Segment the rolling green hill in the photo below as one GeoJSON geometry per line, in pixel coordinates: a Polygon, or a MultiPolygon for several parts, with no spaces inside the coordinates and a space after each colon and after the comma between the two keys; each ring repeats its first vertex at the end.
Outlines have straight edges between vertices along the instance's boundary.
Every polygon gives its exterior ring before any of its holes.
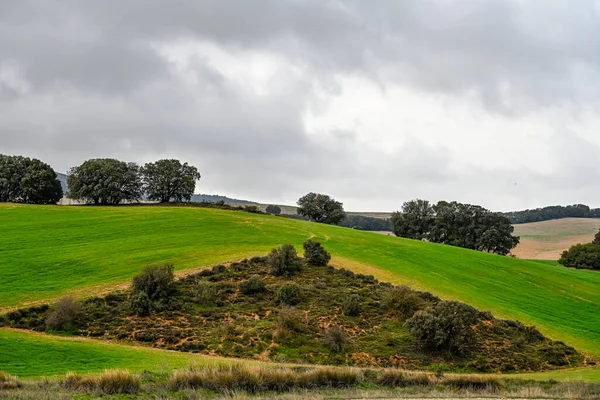
{"type": "Polygon", "coordinates": [[[37,301],[55,298],[66,293],[78,295],[91,294],[125,283],[146,264],[173,262],[180,270],[265,253],[273,247],[285,243],[300,244],[311,236],[321,241],[334,257],[334,265],[373,274],[384,280],[407,284],[419,289],[430,291],[442,297],[460,300],[482,309],[489,309],[499,317],[518,319],[535,325],[550,338],[562,340],[586,352],[600,356],[600,317],[596,311],[600,300],[600,274],[592,271],[572,270],[547,263],[520,260],[441,245],[421,242],[284,218],[220,210],[180,207],[52,207],[15,205],[0,205],[0,224],[2,235],[0,243],[0,308],[6,309],[37,301]]]}

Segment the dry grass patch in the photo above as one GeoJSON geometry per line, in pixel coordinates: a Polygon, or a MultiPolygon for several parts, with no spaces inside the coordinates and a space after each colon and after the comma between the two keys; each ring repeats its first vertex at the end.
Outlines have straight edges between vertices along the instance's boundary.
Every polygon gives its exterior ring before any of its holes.
{"type": "Polygon", "coordinates": [[[13,389],[22,388],[23,384],[16,376],[0,371],[0,390],[13,389]]]}

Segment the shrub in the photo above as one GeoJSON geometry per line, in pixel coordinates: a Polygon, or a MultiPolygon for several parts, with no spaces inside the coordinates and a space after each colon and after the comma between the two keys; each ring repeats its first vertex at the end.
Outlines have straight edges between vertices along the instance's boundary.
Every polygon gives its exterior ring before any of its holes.
{"type": "Polygon", "coordinates": [[[402,316],[405,318],[409,318],[413,316],[415,312],[423,307],[424,303],[420,296],[415,292],[411,290],[408,286],[401,285],[392,288],[386,295],[384,302],[386,309],[390,312],[396,315],[402,316]]]}
{"type": "Polygon", "coordinates": [[[140,381],[139,377],[132,375],[129,371],[118,369],[116,370],[105,370],[100,376],[98,380],[98,386],[101,391],[106,394],[135,394],[139,392],[140,388],[140,381]]]}
{"type": "Polygon", "coordinates": [[[465,353],[475,340],[475,334],[471,326],[477,322],[478,311],[474,308],[466,304],[454,301],[443,301],[425,311],[417,311],[404,325],[419,344],[428,349],[436,351],[443,350],[453,353],[465,353]]]}
{"type": "Polygon", "coordinates": [[[241,293],[248,295],[253,294],[264,292],[266,289],[266,285],[262,278],[257,275],[252,275],[249,279],[245,281],[240,284],[240,289],[241,293]]]}
{"type": "Polygon", "coordinates": [[[327,266],[332,256],[322,247],[320,242],[313,241],[309,239],[303,244],[304,252],[304,257],[308,265],[315,266],[327,266]]]}
{"type": "Polygon", "coordinates": [[[342,303],[342,310],[345,315],[350,316],[356,316],[360,315],[361,309],[361,300],[359,294],[353,294],[346,297],[342,303]]]}
{"type": "Polygon", "coordinates": [[[152,308],[152,304],[146,292],[141,291],[131,296],[130,303],[130,310],[131,312],[140,316],[145,316],[149,315],[152,308]]]}
{"type": "Polygon", "coordinates": [[[299,271],[301,266],[301,261],[297,254],[293,245],[287,244],[277,249],[273,249],[267,257],[267,265],[271,268],[273,275],[286,276],[291,275],[299,271]]]}
{"type": "Polygon", "coordinates": [[[581,269],[587,269],[600,270],[600,245],[590,243],[585,244],[578,244],[573,246],[568,250],[563,252],[558,262],[565,267],[581,269]]]}
{"type": "Polygon", "coordinates": [[[284,306],[279,309],[277,317],[277,325],[280,330],[288,331],[301,332],[305,331],[306,327],[306,321],[304,313],[296,308],[287,306],[284,306]]]}
{"type": "Polygon", "coordinates": [[[132,283],[132,294],[135,295],[140,292],[145,292],[151,301],[166,300],[168,299],[173,289],[174,275],[174,268],[172,264],[146,266],[139,275],[134,276],[132,283]]]}
{"type": "Polygon", "coordinates": [[[429,384],[431,375],[423,372],[399,370],[400,369],[387,369],[377,378],[377,383],[384,386],[393,387],[425,386],[429,384]]]}
{"type": "Polygon", "coordinates": [[[98,386],[98,378],[92,375],[82,375],[72,372],[68,372],[63,380],[61,380],[60,385],[64,388],[70,391],[90,391],[95,390],[98,386]]]}
{"type": "Polygon", "coordinates": [[[17,377],[6,373],[2,371],[0,371],[0,390],[15,389],[20,388],[24,385],[23,384],[17,377]]]}
{"type": "Polygon", "coordinates": [[[324,343],[332,353],[340,353],[345,349],[347,345],[351,343],[351,338],[349,334],[341,327],[337,325],[333,325],[324,331],[324,343]]]}
{"type": "Polygon", "coordinates": [[[217,297],[217,290],[215,285],[209,282],[205,281],[199,281],[194,288],[194,297],[196,302],[203,305],[208,305],[215,304],[217,297]]]}
{"type": "Polygon", "coordinates": [[[275,205],[268,205],[266,208],[266,212],[273,215],[280,215],[281,213],[281,209],[279,206],[275,205]]]}
{"type": "Polygon", "coordinates": [[[282,305],[286,305],[293,306],[298,304],[301,300],[301,290],[300,286],[294,283],[284,283],[278,290],[276,294],[276,303],[282,305]]]}
{"type": "Polygon", "coordinates": [[[69,297],[66,297],[59,300],[59,301],[55,306],[54,311],[50,314],[46,320],[46,326],[51,329],[56,330],[67,330],[72,328],[78,317],[80,317],[82,312],[82,306],[73,299],[69,297]]]}

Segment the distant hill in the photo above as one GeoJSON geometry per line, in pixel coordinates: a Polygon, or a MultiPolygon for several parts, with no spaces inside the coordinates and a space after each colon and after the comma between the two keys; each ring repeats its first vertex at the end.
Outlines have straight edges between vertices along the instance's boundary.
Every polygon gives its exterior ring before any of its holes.
{"type": "Polygon", "coordinates": [[[589,206],[581,204],[574,204],[576,205],[561,206],[559,205],[533,209],[529,209],[522,211],[514,211],[501,214],[510,219],[511,223],[515,224],[519,224],[552,220],[564,218],[600,218],[600,208],[591,209],[589,206]]]}
{"type": "Polygon", "coordinates": [[[237,199],[233,198],[230,198],[226,196],[215,195],[205,194],[194,194],[191,199],[192,202],[209,202],[216,203],[222,200],[226,204],[237,204],[235,205],[244,204],[251,204],[255,205],[259,203],[246,200],[237,199]]]}

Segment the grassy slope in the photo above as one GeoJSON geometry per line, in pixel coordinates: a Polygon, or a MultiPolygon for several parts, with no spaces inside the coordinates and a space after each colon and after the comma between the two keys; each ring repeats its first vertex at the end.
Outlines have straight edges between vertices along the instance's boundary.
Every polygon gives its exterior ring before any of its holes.
{"type": "MultiPolygon", "coordinates": [[[[155,371],[186,367],[192,362],[200,364],[207,361],[214,362],[214,358],[203,357],[187,353],[182,353],[121,345],[102,343],[92,341],[53,337],[48,335],[27,333],[18,331],[0,330],[0,370],[22,377],[53,376],[64,374],[69,371],[80,372],[98,372],[108,368],[127,368],[133,371],[151,370],[155,371]]],[[[232,362],[223,358],[221,362],[232,362]]]]}
{"type": "Polygon", "coordinates": [[[600,301],[600,273],[589,271],[578,271],[542,263],[514,259],[445,246],[407,240],[348,229],[282,218],[237,212],[189,208],[145,207],[96,208],[88,207],[52,207],[1,205],[0,210],[0,224],[3,236],[0,247],[0,307],[19,305],[25,302],[54,297],[63,292],[95,285],[118,283],[130,278],[144,264],[171,261],[179,268],[186,268],[263,253],[276,245],[290,242],[299,245],[308,237],[316,236],[336,257],[354,261],[347,266],[358,268],[365,264],[376,267],[380,276],[431,291],[443,297],[459,299],[483,309],[489,309],[499,316],[513,318],[536,324],[543,332],[554,338],[561,339],[585,351],[600,355],[600,319],[596,308],[600,301]]]}

